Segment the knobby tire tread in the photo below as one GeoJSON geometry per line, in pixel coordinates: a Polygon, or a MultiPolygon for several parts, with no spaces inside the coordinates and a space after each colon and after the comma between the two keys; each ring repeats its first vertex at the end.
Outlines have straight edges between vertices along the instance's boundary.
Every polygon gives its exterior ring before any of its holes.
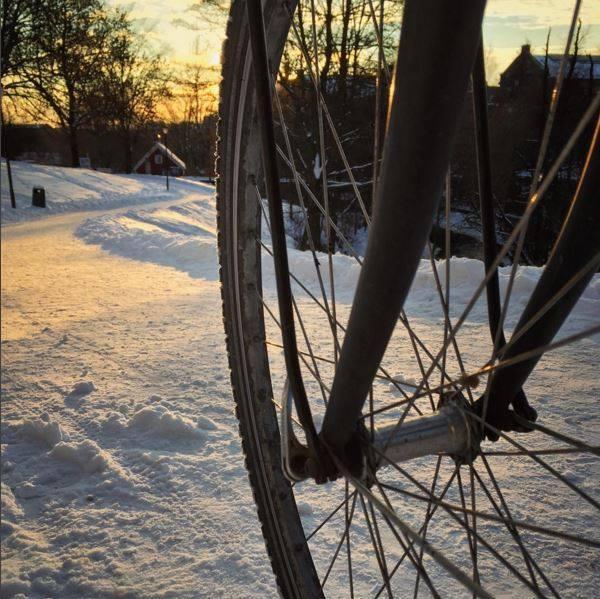
{"type": "MultiPolygon", "coordinates": [[[[265,492],[270,494],[275,505],[275,511],[282,511],[277,489],[260,475],[261,465],[257,456],[266,448],[255,446],[252,424],[249,420],[246,392],[241,386],[237,371],[240,367],[239,346],[240,340],[236,338],[233,322],[235,307],[228,296],[234,283],[228,260],[229,253],[233,252],[227,202],[233,191],[226,188],[233,183],[227,180],[227,173],[231,171],[230,158],[226,154],[226,135],[238,124],[230,121],[229,104],[238,80],[240,65],[236,60],[236,50],[243,41],[244,27],[247,27],[244,3],[240,0],[234,0],[231,7],[221,54],[221,79],[220,84],[215,159],[216,187],[217,239],[221,299],[229,372],[244,460],[263,537],[279,593],[284,597],[312,597],[318,595],[308,590],[302,573],[289,571],[289,565],[284,564],[285,556],[282,551],[291,555],[298,551],[287,536],[287,527],[276,539],[273,530],[273,520],[278,514],[270,513],[264,499],[265,492]]],[[[261,439],[261,445],[269,442],[261,439]]]]}

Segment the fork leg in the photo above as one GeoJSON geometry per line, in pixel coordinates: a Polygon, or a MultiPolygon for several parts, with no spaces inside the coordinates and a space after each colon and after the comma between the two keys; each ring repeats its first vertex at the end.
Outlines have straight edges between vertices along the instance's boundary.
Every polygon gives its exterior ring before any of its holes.
{"type": "MultiPolygon", "coordinates": [[[[546,266],[517,325],[507,349],[501,356],[501,360],[514,357],[550,343],[559,330],[600,265],[600,205],[598,194],[600,187],[600,117],[596,122],[595,132],[577,190],[570,206],[569,213],[546,266]],[[591,264],[592,268],[532,326],[525,329],[531,319],[575,276],[591,264]]],[[[511,424],[508,407],[537,364],[543,354],[539,354],[496,372],[490,383],[486,420],[498,428],[506,430],[511,424]]]]}
{"type": "Polygon", "coordinates": [[[485,0],[406,0],[394,79],[394,91],[384,149],[380,180],[377,186],[373,219],[365,258],[321,434],[325,443],[338,452],[342,452],[352,436],[376,371],[393,331],[418,266],[442,192],[443,184],[479,41],[485,0]]]}

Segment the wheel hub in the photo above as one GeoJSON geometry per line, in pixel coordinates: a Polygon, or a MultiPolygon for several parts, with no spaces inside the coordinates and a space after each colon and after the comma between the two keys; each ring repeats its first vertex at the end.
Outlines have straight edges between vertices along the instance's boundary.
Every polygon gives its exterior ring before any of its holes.
{"type": "Polygon", "coordinates": [[[392,463],[398,463],[429,455],[448,454],[460,463],[471,463],[478,454],[481,438],[476,425],[468,415],[469,408],[466,401],[455,393],[446,395],[439,410],[433,414],[400,423],[396,421],[376,427],[372,437],[364,426],[360,426],[343,453],[332,460],[329,455],[331,451],[324,440],[318,456],[298,440],[292,426],[292,410],[293,398],[286,382],[284,389],[281,418],[282,466],[285,475],[290,481],[297,482],[312,478],[319,484],[338,478],[341,474],[333,463],[340,460],[351,474],[366,482],[375,471],[392,463]]]}

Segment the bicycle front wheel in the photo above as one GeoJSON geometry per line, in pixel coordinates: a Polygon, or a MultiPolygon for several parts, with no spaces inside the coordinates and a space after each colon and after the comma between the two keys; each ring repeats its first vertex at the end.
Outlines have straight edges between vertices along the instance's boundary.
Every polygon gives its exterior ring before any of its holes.
{"type": "MultiPolygon", "coordinates": [[[[307,481],[293,485],[283,476],[278,420],[286,378],[283,360],[253,92],[248,32],[244,3],[233,2],[223,55],[218,154],[218,222],[223,308],[233,390],[246,462],[265,541],[279,588],[284,597],[353,596],[459,596],[468,591],[378,504],[383,503],[408,527],[443,555],[473,583],[469,590],[512,595],[589,595],[593,588],[599,546],[592,533],[600,524],[594,485],[600,473],[597,457],[597,411],[591,398],[597,397],[596,342],[582,339],[587,328],[584,309],[573,321],[572,344],[547,355],[527,386],[528,397],[541,413],[546,430],[524,435],[506,434],[497,444],[486,443],[474,464],[457,464],[450,456],[436,455],[379,469],[376,484],[367,492],[357,491],[347,479],[319,486],[307,481]]],[[[308,395],[318,425],[321,421],[335,371],[370,222],[372,188],[381,152],[386,96],[402,10],[396,2],[341,2],[342,29],[326,24],[333,3],[315,0],[298,5],[266,0],[264,11],[270,62],[277,80],[275,98],[278,144],[300,357],[308,395]],[[361,35],[353,58],[341,43],[343,30],[361,35]],[[366,117],[378,126],[366,133],[359,125],[366,117]]],[[[480,301],[462,318],[485,273],[480,260],[452,257],[451,235],[446,235],[436,253],[447,260],[435,260],[435,248],[421,261],[411,292],[372,387],[364,414],[366,429],[434,412],[446,389],[459,387],[470,402],[485,385],[490,355],[495,352],[480,301]]],[[[540,276],[537,268],[501,272],[508,327],[514,323],[524,295],[540,276]]],[[[451,219],[450,193],[446,193],[445,222],[451,219]]]]}

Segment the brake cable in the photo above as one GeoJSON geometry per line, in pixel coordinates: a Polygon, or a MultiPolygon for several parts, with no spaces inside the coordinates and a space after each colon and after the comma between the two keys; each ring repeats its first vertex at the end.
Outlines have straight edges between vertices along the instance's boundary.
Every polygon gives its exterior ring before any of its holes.
{"type": "Polygon", "coordinates": [[[280,191],[275,138],[273,122],[272,89],[261,0],[247,0],[246,4],[252,55],[252,65],[255,83],[257,114],[261,139],[262,159],[269,213],[279,311],[286,369],[291,393],[300,423],[303,427],[311,456],[319,463],[320,444],[306,393],[300,368],[296,339],[283,213],[282,201],[280,191]]]}

